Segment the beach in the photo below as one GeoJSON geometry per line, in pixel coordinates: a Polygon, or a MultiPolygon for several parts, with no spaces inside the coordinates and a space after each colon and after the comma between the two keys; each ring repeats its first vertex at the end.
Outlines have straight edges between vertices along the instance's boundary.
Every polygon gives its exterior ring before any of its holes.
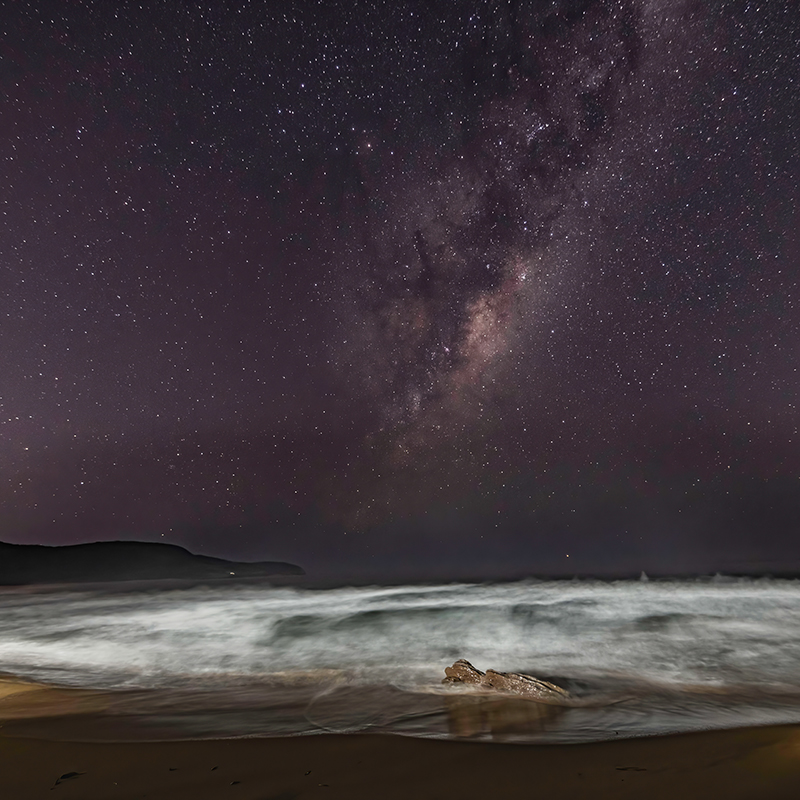
{"type": "Polygon", "coordinates": [[[0,800],[71,798],[75,800],[192,799],[294,800],[298,798],[476,800],[641,798],[755,800],[800,798],[800,704],[795,690],[800,593],[794,582],[725,582],[340,588],[321,592],[242,586],[111,594],[90,590],[0,596],[1,655],[6,673],[0,675],[0,800]],[[516,668],[564,686],[573,694],[562,703],[539,702],[499,691],[441,683],[447,666],[464,653],[480,667],[516,668]]]}
{"type": "Polygon", "coordinates": [[[11,692],[6,684],[6,696],[0,700],[0,797],[12,800],[71,798],[78,800],[130,800],[137,798],[184,800],[235,798],[239,800],[294,800],[298,799],[357,800],[428,798],[471,800],[530,798],[615,798],[763,800],[800,796],[800,726],[790,725],[705,732],[570,745],[532,745],[415,738],[395,735],[363,734],[152,742],[62,741],[80,737],[81,721],[92,704],[78,697],[65,708],[65,697],[55,698],[46,690],[11,692]],[[36,738],[19,734],[19,719],[36,720],[36,738]],[[59,707],[58,717],[37,716],[59,707]]]}
{"type": "Polygon", "coordinates": [[[0,737],[0,796],[15,800],[62,797],[86,800],[114,800],[123,798],[288,800],[296,798],[359,800],[420,798],[503,799],[544,797],[556,798],[715,798],[764,800],[797,797],[800,792],[800,727],[782,727],[681,735],[585,745],[535,746],[423,740],[389,735],[328,735],[267,739],[121,744],[62,742],[0,737]]]}

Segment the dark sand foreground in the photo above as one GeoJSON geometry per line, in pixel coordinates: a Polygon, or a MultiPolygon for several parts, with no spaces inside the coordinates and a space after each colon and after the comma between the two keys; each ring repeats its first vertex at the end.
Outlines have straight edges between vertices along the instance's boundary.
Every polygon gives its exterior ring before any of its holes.
{"type": "Polygon", "coordinates": [[[62,797],[86,800],[113,800],[120,798],[291,800],[298,798],[369,800],[400,798],[448,798],[494,800],[518,798],[657,798],[796,799],[800,796],[800,727],[784,727],[717,732],[584,745],[530,746],[423,740],[384,735],[326,735],[289,738],[157,743],[93,744],[0,737],[0,797],[15,800],[62,797]]]}
{"type": "Polygon", "coordinates": [[[0,682],[0,799],[71,798],[78,800],[116,800],[120,798],[283,800],[322,798],[329,800],[385,800],[415,798],[472,800],[641,798],[679,800],[713,798],[762,800],[800,798],[800,726],[764,727],[585,744],[537,746],[463,741],[426,740],[388,735],[319,735],[285,738],[157,742],[99,743],[48,740],[48,730],[60,737],[88,710],[100,711],[89,694],[0,682]],[[15,719],[36,717],[37,738],[17,737],[15,719]],[[60,716],[47,721],[56,706],[60,716]]]}

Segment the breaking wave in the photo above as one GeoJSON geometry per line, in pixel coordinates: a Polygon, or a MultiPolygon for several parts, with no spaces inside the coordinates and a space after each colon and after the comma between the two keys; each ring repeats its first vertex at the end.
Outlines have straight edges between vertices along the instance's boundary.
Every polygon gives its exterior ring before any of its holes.
{"type": "Polygon", "coordinates": [[[0,670],[25,679],[104,693],[107,712],[147,721],[147,731],[167,720],[187,735],[277,735],[370,729],[427,736],[471,736],[521,741],[572,741],[775,722],[800,722],[800,582],[763,579],[629,582],[536,582],[316,589],[258,584],[104,591],[88,588],[0,593],[0,670]],[[522,672],[559,684],[573,695],[570,707],[557,709],[514,697],[482,695],[467,687],[442,687],[443,669],[460,657],[480,668],[522,672]]]}

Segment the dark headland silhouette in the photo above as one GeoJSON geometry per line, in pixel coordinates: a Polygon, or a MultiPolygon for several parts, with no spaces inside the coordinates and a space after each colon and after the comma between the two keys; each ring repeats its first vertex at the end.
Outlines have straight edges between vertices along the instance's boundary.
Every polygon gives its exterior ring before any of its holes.
{"type": "Polygon", "coordinates": [[[64,546],[19,545],[0,542],[0,585],[10,585],[105,582],[168,579],[213,579],[238,577],[262,577],[274,575],[305,575],[304,570],[296,565],[284,562],[236,562],[193,554],[178,545],[130,541],[108,541],[64,546]]]}

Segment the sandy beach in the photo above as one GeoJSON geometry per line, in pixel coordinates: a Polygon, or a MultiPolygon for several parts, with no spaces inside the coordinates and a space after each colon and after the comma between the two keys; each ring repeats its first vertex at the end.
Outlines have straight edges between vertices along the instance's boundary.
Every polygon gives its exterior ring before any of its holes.
{"type": "Polygon", "coordinates": [[[343,800],[430,798],[472,800],[530,798],[679,798],[683,800],[723,797],[729,800],[764,800],[800,797],[800,726],[787,726],[689,734],[579,745],[537,746],[426,740],[386,735],[321,735],[286,738],[150,743],[84,743],[8,737],[0,727],[0,797],[16,800],[63,797],[79,800],[115,800],[125,798],[280,800],[320,798],[343,800]]]}
{"type": "MultiPolygon", "coordinates": [[[[439,740],[382,734],[327,734],[288,737],[125,742],[131,733],[118,718],[108,717],[104,693],[48,686],[6,677],[0,678],[0,798],[14,800],[63,797],[78,800],[116,800],[140,798],[179,800],[234,798],[245,800],[295,800],[303,797],[342,800],[405,799],[514,800],[518,798],[617,798],[763,800],[800,797],[800,725],[771,726],[568,745],[529,745],[502,743],[503,732],[518,721],[519,703],[503,700],[460,704],[451,719],[453,734],[469,737],[481,730],[495,736],[497,741],[439,740]],[[104,729],[86,723],[100,719],[109,723],[104,729]],[[106,730],[108,741],[96,741],[97,731],[106,730]]],[[[545,708],[537,703],[523,703],[532,709],[545,708]]]]}

